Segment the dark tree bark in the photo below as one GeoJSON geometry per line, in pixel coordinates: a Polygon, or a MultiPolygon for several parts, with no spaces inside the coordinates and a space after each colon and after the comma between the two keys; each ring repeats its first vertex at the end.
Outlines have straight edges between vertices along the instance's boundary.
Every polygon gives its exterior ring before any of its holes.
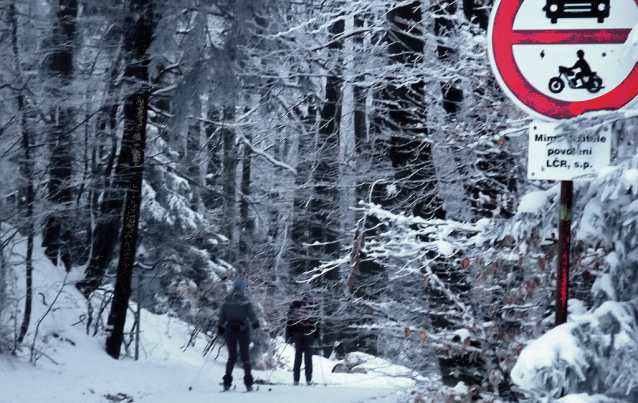
{"type": "MultiPolygon", "coordinates": [[[[251,177],[251,163],[252,149],[245,145],[243,149],[242,164],[241,193],[240,206],[239,205],[241,223],[240,256],[246,256],[252,237],[253,223],[249,216],[249,205],[251,177]]],[[[248,141],[251,141],[251,136],[247,134],[248,141]]]]}
{"type": "Polygon", "coordinates": [[[308,249],[303,246],[310,243],[310,235],[309,230],[310,218],[307,212],[309,203],[312,196],[312,190],[309,185],[312,181],[311,177],[312,173],[312,165],[311,167],[312,156],[316,151],[314,137],[314,131],[317,125],[318,111],[316,104],[312,96],[309,96],[308,114],[301,117],[304,124],[308,129],[299,134],[299,139],[298,154],[300,158],[297,164],[296,169],[298,173],[295,179],[296,191],[294,197],[294,211],[291,235],[292,246],[291,251],[291,260],[292,274],[297,275],[306,272],[310,269],[310,265],[311,255],[308,249]]]}
{"type": "MultiPolygon", "coordinates": [[[[325,100],[321,109],[318,133],[317,165],[313,173],[314,181],[314,188],[313,195],[309,208],[312,218],[310,224],[310,241],[322,243],[314,260],[310,265],[316,267],[323,256],[337,257],[339,252],[338,233],[338,214],[334,214],[339,208],[338,180],[339,172],[338,160],[339,150],[339,133],[342,111],[342,86],[340,76],[340,69],[338,65],[327,76],[325,90],[325,100]]],[[[344,33],[345,20],[338,20],[333,23],[329,31],[333,38],[344,33]]],[[[342,47],[341,41],[335,41],[329,45],[329,49],[339,51],[342,47]]],[[[338,278],[337,272],[330,277],[338,278]]]]}
{"type": "Polygon", "coordinates": [[[48,66],[49,81],[51,86],[48,90],[53,103],[61,102],[50,111],[53,122],[49,139],[51,147],[51,158],[49,170],[48,197],[54,212],[47,217],[44,224],[42,245],[45,249],[45,253],[54,264],[58,264],[58,255],[68,271],[71,266],[71,241],[70,210],[73,197],[71,183],[73,155],[72,150],[72,141],[70,132],[75,109],[68,105],[69,94],[67,90],[71,84],[73,72],[73,52],[78,5],[77,0],[58,0],[57,20],[55,24],[51,43],[53,50],[49,57],[48,66]]]}
{"type": "Polygon", "coordinates": [[[127,54],[127,66],[124,74],[125,82],[130,85],[131,90],[124,103],[124,118],[125,126],[120,154],[120,160],[127,193],[121,236],[121,243],[117,274],[111,310],[107,322],[110,332],[106,340],[106,352],[115,359],[119,358],[131,289],[131,281],[134,264],[139,222],[144,161],[149,94],[148,81],[148,70],[149,58],[147,52],[152,40],[153,30],[153,7],[152,0],[130,0],[129,13],[124,22],[125,30],[124,46],[127,54]]]}
{"type": "MultiPolygon", "coordinates": [[[[310,260],[307,265],[311,268],[319,267],[322,260],[334,259],[338,258],[340,251],[339,235],[340,229],[340,195],[338,186],[339,180],[339,135],[342,112],[342,89],[340,63],[336,62],[334,69],[328,72],[325,89],[325,100],[319,114],[320,118],[317,139],[316,166],[313,173],[313,188],[308,209],[310,216],[309,234],[311,244],[318,243],[319,246],[309,246],[310,260]]],[[[334,269],[325,274],[321,280],[322,285],[326,287],[328,293],[323,302],[325,314],[323,330],[321,336],[323,345],[332,345],[338,336],[337,331],[341,326],[335,322],[334,314],[338,308],[338,298],[342,293],[342,287],[339,269],[334,269]]],[[[336,20],[328,30],[332,38],[337,37],[345,32],[345,20],[336,20]]],[[[337,53],[342,50],[342,41],[334,41],[329,45],[329,49],[337,53]]],[[[328,357],[331,353],[331,349],[327,348],[324,352],[328,357]]]]}
{"type": "MultiPolygon", "coordinates": [[[[365,144],[367,139],[366,98],[366,91],[364,87],[358,84],[355,84],[353,88],[354,106],[354,122],[355,150],[357,155],[362,155],[365,151],[365,144]]],[[[354,23],[355,29],[364,27],[364,17],[360,15],[356,15],[354,18],[354,23]]],[[[354,36],[353,40],[356,45],[363,48],[364,33],[358,35],[354,36]]],[[[360,75],[355,80],[356,83],[360,83],[365,80],[365,75],[360,75]]]]}
{"type": "Polygon", "coordinates": [[[468,21],[478,24],[481,29],[487,31],[489,23],[489,19],[492,2],[491,0],[463,0],[463,8],[464,14],[468,21]]]}
{"type": "Polygon", "coordinates": [[[113,257],[113,253],[117,244],[120,226],[122,209],[124,205],[124,183],[123,170],[126,163],[124,159],[125,155],[120,154],[116,166],[117,146],[117,138],[116,133],[118,104],[112,100],[116,94],[115,81],[119,73],[120,58],[119,55],[111,70],[107,90],[106,102],[100,109],[97,119],[97,136],[100,143],[111,140],[109,150],[103,150],[101,146],[96,150],[93,163],[93,179],[97,187],[92,189],[93,195],[91,199],[94,209],[93,214],[97,217],[94,230],[89,232],[92,252],[85,273],[85,278],[77,282],[76,286],[83,294],[87,298],[98,288],[113,257]],[[98,161],[102,160],[106,154],[106,165],[104,169],[100,168],[98,161]],[[102,203],[98,202],[102,194],[102,203]],[[100,181],[102,189],[97,185],[100,181]]]}
{"type": "MultiPolygon", "coordinates": [[[[24,157],[21,163],[21,173],[24,181],[25,181],[21,205],[24,222],[23,230],[25,231],[27,239],[27,246],[25,260],[26,279],[25,298],[25,304],[23,320],[16,341],[16,347],[22,343],[27,333],[30,321],[32,309],[33,281],[33,267],[34,227],[33,211],[34,197],[33,174],[33,160],[31,154],[30,136],[27,117],[26,104],[24,96],[21,89],[17,91],[17,101],[18,111],[20,115],[20,126],[22,141],[22,145],[24,152],[24,157]]],[[[18,24],[15,4],[15,0],[9,3],[8,18],[11,28],[11,42],[14,59],[14,66],[16,74],[21,76],[20,69],[18,38],[18,24]]]]}
{"type": "MultiPolygon", "coordinates": [[[[450,32],[454,29],[455,23],[453,16],[456,12],[458,7],[456,0],[449,2],[438,2],[434,5],[435,25],[435,35],[442,38],[448,36],[450,32]]],[[[443,107],[450,117],[453,118],[459,110],[459,106],[463,100],[463,91],[457,86],[455,82],[450,81],[448,82],[441,82],[441,86],[443,98],[443,107]]],[[[456,54],[455,50],[445,45],[440,42],[437,48],[438,58],[444,63],[449,63],[456,54]]]]}
{"type": "MultiPolygon", "coordinates": [[[[223,185],[222,183],[224,197],[223,204],[223,208],[222,227],[223,235],[227,237],[229,241],[225,259],[229,262],[234,262],[236,255],[236,251],[235,247],[237,243],[235,237],[235,231],[237,219],[237,208],[236,189],[238,154],[237,146],[235,140],[236,138],[234,130],[228,127],[222,128],[223,152],[223,185]]],[[[232,122],[235,117],[234,106],[225,106],[222,112],[224,122],[232,122]]]]}
{"type": "MultiPolygon", "coordinates": [[[[375,120],[379,130],[388,132],[389,136],[386,146],[394,168],[398,191],[392,202],[401,209],[417,216],[429,218],[446,218],[441,202],[436,195],[436,184],[431,145],[426,139],[429,134],[427,129],[423,123],[426,119],[425,82],[417,82],[407,86],[400,81],[395,84],[390,84],[380,95],[380,101],[385,109],[384,114],[375,120]]],[[[408,66],[420,63],[423,58],[424,41],[420,36],[421,29],[420,25],[423,18],[422,2],[416,0],[414,3],[394,8],[388,12],[387,16],[390,27],[387,36],[389,57],[393,62],[408,66]]]]}

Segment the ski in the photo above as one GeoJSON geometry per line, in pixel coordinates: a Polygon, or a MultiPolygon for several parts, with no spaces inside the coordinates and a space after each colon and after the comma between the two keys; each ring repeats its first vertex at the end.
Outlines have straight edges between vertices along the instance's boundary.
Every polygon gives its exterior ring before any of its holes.
{"type": "MultiPolygon", "coordinates": [[[[228,389],[221,390],[220,393],[235,391],[237,387],[235,386],[237,385],[234,385],[228,389]]],[[[254,387],[250,390],[246,390],[242,392],[244,393],[248,393],[255,392],[259,391],[259,386],[255,386],[257,387],[254,387]]]]}

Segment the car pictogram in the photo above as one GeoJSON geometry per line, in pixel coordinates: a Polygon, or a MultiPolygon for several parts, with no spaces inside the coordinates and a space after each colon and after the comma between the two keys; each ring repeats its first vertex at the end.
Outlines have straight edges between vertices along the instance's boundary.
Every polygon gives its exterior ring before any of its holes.
{"type": "Polygon", "coordinates": [[[597,18],[598,23],[603,23],[605,19],[610,16],[610,0],[546,0],[546,4],[543,8],[546,14],[546,17],[550,19],[552,23],[557,23],[558,18],[597,18]]]}

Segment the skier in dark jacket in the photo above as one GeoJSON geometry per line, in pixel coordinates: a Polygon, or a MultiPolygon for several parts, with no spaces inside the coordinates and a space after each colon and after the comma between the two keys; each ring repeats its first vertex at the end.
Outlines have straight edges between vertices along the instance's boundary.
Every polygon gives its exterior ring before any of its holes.
{"type": "Polygon", "coordinates": [[[244,382],[248,391],[252,391],[253,379],[251,372],[251,365],[249,357],[250,331],[251,326],[254,330],[259,327],[259,323],[250,300],[244,295],[245,283],[241,278],[234,282],[232,292],[225,298],[220,311],[218,326],[219,335],[225,335],[226,344],[228,349],[228,358],[225,375],[223,379],[224,390],[228,390],[232,383],[232,371],[237,359],[237,346],[239,343],[239,351],[245,373],[244,382]]]}
{"type": "Polygon", "coordinates": [[[312,379],[312,355],[313,353],[312,344],[315,339],[319,337],[319,322],[316,316],[316,308],[309,295],[310,287],[308,284],[303,284],[302,293],[299,300],[293,301],[289,308],[287,325],[286,330],[286,338],[287,342],[294,341],[295,349],[295,358],[293,368],[293,378],[295,386],[299,384],[302,355],[304,356],[306,382],[311,385],[312,379]]]}

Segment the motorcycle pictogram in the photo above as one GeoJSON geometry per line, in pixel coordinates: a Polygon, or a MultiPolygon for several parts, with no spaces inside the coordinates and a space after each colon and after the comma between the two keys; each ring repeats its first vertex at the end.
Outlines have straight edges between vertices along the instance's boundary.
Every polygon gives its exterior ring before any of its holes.
{"type": "Polygon", "coordinates": [[[584,51],[582,50],[577,51],[578,61],[571,67],[559,66],[559,75],[550,79],[549,82],[549,90],[553,93],[559,93],[565,88],[565,80],[571,89],[586,89],[591,93],[598,93],[603,87],[603,82],[596,72],[592,71],[589,65],[584,58],[584,51]],[[577,69],[580,70],[576,73],[573,71],[577,69]]]}

